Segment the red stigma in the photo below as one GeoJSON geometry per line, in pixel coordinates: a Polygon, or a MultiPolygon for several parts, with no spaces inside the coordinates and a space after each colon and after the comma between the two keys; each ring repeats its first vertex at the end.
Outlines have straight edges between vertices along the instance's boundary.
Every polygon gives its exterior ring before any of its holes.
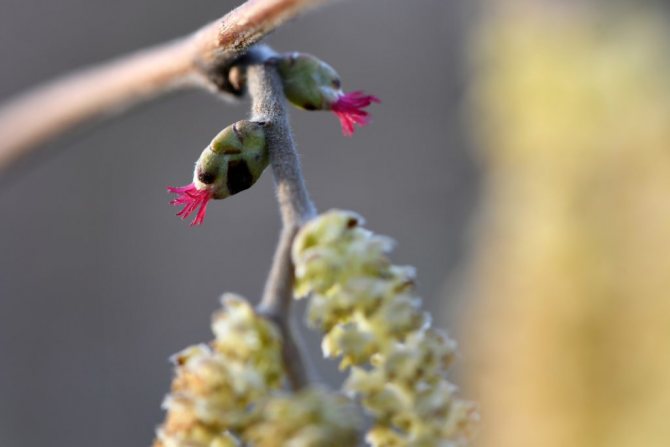
{"type": "Polygon", "coordinates": [[[212,193],[207,189],[200,190],[192,183],[181,187],[168,187],[167,190],[171,193],[179,195],[169,203],[170,205],[177,206],[183,206],[182,210],[176,215],[186,220],[197,208],[198,210],[195,219],[192,221],[191,226],[201,225],[206,215],[207,204],[212,197],[212,193]]]}
{"type": "Polygon", "coordinates": [[[345,136],[353,136],[355,128],[355,123],[361,127],[369,124],[370,120],[368,112],[362,109],[373,103],[381,103],[380,99],[372,95],[367,95],[361,91],[355,91],[341,95],[336,102],[331,106],[331,110],[335,113],[340,121],[342,127],[342,131],[345,136]]]}

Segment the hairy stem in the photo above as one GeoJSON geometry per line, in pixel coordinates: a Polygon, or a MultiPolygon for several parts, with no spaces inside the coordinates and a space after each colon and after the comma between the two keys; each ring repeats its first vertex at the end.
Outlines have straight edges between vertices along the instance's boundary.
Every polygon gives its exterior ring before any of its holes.
{"type": "Polygon", "coordinates": [[[284,338],[284,363],[293,389],[300,389],[310,382],[311,369],[307,363],[292,324],[290,309],[293,297],[293,266],[290,254],[292,241],[300,226],[316,214],[316,210],[310,199],[304,183],[299,161],[289,124],[286,103],[283,93],[281,82],[275,68],[269,64],[258,62],[249,66],[247,70],[248,87],[252,100],[252,120],[265,123],[266,135],[283,227],[261,302],[258,307],[259,312],[274,321],[279,327],[284,338]]]}
{"type": "Polygon", "coordinates": [[[0,170],[4,170],[30,150],[87,121],[121,111],[137,103],[176,88],[190,86],[208,86],[207,75],[213,68],[238,54],[287,21],[328,0],[249,0],[217,21],[205,26],[191,35],[165,44],[143,50],[97,66],[79,71],[20,95],[0,106],[0,170]]]}

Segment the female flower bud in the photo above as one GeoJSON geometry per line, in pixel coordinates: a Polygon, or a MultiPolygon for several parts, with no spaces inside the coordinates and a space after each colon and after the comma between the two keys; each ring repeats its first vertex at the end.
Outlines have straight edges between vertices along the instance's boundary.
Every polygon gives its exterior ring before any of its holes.
{"type": "Polygon", "coordinates": [[[191,225],[200,225],[204,219],[207,205],[210,199],[223,199],[251,187],[260,177],[269,162],[263,123],[242,120],[227,127],[219,133],[202,153],[195,166],[193,183],[180,187],[169,187],[167,191],[179,195],[169,204],[184,207],[177,215],[184,219],[188,218],[194,211],[199,210],[191,225]]]}
{"type": "Polygon", "coordinates": [[[381,101],[376,97],[359,91],[344,93],[341,88],[341,82],[338,74],[331,66],[315,57],[307,54],[294,52],[280,56],[277,62],[277,67],[282,78],[285,94],[289,101],[298,107],[308,110],[331,110],[339,118],[344,135],[351,136],[354,132],[354,125],[364,126],[369,123],[368,113],[362,109],[374,102],[378,103],[381,101]]]}

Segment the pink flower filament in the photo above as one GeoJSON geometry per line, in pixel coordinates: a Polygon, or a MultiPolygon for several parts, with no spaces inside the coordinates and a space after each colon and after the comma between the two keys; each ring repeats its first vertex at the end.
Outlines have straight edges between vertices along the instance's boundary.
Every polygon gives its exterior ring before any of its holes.
{"type": "Polygon", "coordinates": [[[186,220],[197,208],[198,210],[195,218],[192,222],[190,226],[201,225],[205,217],[207,205],[213,194],[207,189],[200,190],[192,183],[181,187],[168,187],[167,190],[171,193],[179,195],[169,203],[170,205],[177,206],[183,206],[182,210],[176,215],[186,220]]]}
{"type": "Polygon", "coordinates": [[[373,103],[381,103],[380,99],[374,96],[365,94],[361,91],[355,91],[341,95],[336,102],[332,105],[331,109],[337,116],[340,121],[342,127],[342,131],[345,136],[353,136],[355,128],[354,125],[364,126],[370,123],[368,112],[362,109],[373,103]]]}

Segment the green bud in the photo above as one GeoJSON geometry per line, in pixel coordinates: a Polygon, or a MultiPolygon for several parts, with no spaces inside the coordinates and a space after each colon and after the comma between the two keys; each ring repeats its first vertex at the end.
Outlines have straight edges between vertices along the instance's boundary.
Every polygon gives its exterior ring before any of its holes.
{"type": "Polygon", "coordinates": [[[198,189],[209,189],[214,199],[223,199],[249,188],[258,180],[269,163],[269,159],[263,124],[246,120],[242,120],[231,125],[222,130],[202,153],[196,164],[193,181],[198,189]]]}
{"type": "Polygon", "coordinates": [[[281,55],[278,60],[277,67],[283,82],[284,92],[288,100],[298,107],[308,110],[328,110],[337,100],[340,92],[341,84],[339,75],[331,66],[312,55],[294,52],[281,55]]]}

